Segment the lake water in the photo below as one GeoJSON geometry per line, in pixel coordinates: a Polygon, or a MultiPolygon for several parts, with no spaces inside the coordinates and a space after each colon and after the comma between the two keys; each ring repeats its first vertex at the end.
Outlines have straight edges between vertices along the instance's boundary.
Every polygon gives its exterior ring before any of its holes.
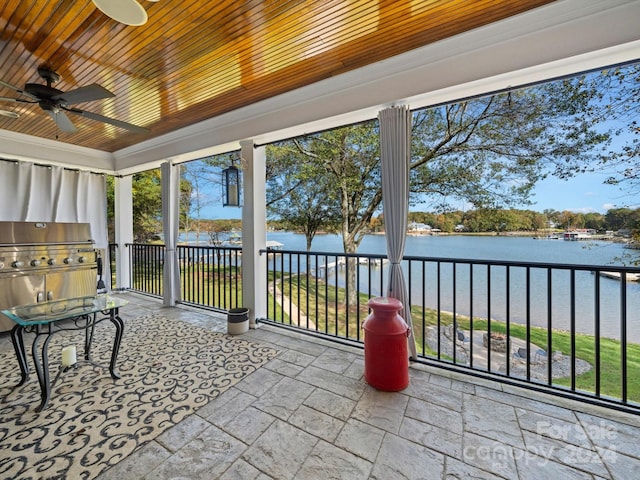
{"type": "MultiPolygon", "coordinates": [[[[487,267],[479,266],[470,267],[462,262],[453,267],[451,263],[440,264],[440,284],[435,263],[426,263],[424,271],[413,264],[411,272],[411,304],[423,304],[433,309],[439,304],[442,310],[480,317],[524,323],[528,317],[532,325],[568,330],[573,320],[577,332],[593,335],[595,331],[594,275],[587,271],[576,272],[574,285],[576,302],[571,306],[571,277],[568,271],[554,270],[551,276],[551,299],[548,298],[548,272],[544,269],[511,268],[491,267],[490,276],[487,267]],[[530,299],[526,301],[527,281],[529,285],[530,299]],[[510,288],[506,289],[508,274],[510,288]]],[[[536,240],[527,237],[442,235],[438,236],[410,236],[406,238],[405,256],[412,256],[465,259],[588,265],[623,265],[621,258],[630,253],[622,244],[607,242],[571,242],[560,240],[536,240]]],[[[600,277],[600,322],[601,336],[620,339],[621,281],[600,277]]],[[[640,283],[628,283],[626,291],[627,339],[640,344],[640,283]]],[[[282,243],[285,250],[307,250],[304,235],[285,232],[268,232],[268,239],[282,243]]],[[[343,252],[342,241],[339,235],[317,235],[312,244],[312,252],[343,252]]],[[[386,254],[386,238],[380,235],[365,236],[358,253],[386,254]]],[[[372,285],[383,285],[370,291],[372,295],[384,295],[384,281],[387,268],[378,268],[373,271],[372,285]]],[[[338,271],[336,280],[339,285],[345,284],[338,271]]],[[[409,277],[408,266],[404,261],[405,276],[409,277]]],[[[367,291],[369,282],[366,278],[367,286],[361,284],[361,290],[367,291]]]]}
{"type": "MultiPolygon", "coordinates": [[[[535,240],[529,237],[497,236],[439,235],[435,236],[406,236],[405,256],[419,256],[487,260],[524,261],[577,264],[586,265],[623,265],[618,259],[629,252],[622,244],[609,242],[571,242],[560,240],[535,240]]],[[[268,232],[268,239],[280,242],[285,250],[306,250],[306,240],[304,235],[287,232],[268,232]]],[[[338,235],[316,235],[312,243],[312,251],[335,252],[343,252],[342,238],[338,235]]],[[[384,235],[366,235],[358,249],[358,253],[386,254],[386,239],[384,235]]]]}

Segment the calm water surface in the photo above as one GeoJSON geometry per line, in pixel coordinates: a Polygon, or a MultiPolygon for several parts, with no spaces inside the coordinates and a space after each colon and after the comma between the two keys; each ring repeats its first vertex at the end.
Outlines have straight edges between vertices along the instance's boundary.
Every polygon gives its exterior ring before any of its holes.
{"type": "MultiPolygon", "coordinates": [[[[553,270],[550,281],[547,269],[538,268],[526,269],[495,266],[490,268],[476,265],[472,268],[462,262],[456,264],[455,271],[452,263],[441,263],[439,279],[435,262],[412,264],[410,274],[408,264],[404,262],[405,275],[410,282],[411,304],[418,305],[424,302],[427,307],[451,311],[464,315],[525,323],[528,318],[532,325],[568,330],[573,320],[577,332],[594,335],[596,326],[595,275],[587,271],[577,271],[575,277],[575,305],[571,301],[571,277],[569,271],[553,270]],[[526,298],[528,281],[530,296],[528,303],[526,298]]],[[[410,236],[406,238],[405,256],[412,256],[463,259],[590,265],[623,265],[622,258],[629,254],[622,244],[607,242],[569,242],[561,240],[535,240],[529,237],[486,236],[410,236]]],[[[599,284],[601,293],[599,306],[601,335],[612,338],[621,338],[621,281],[601,277],[599,284]]],[[[626,292],[628,340],[640,344],[640,283],[628,283],[626,292]]],[[[282,232],[270,232],[267,239],[282,242],[285,250],[306,250],[304,235],[282,232]]],[[[342,239],[336,235],[317,235],[312,244],[312,252],[342,252],[342,239]]],[[[386,254],[386,240],[384,236],[371,235],[364,238],[358,253],[386,254]]],[[[376,268],[372,275],[372,295],[384,295],[386,268],[376,268]]],[[[369,278],[361,282],[361,291],[369,291],[369,278]]],[[[344,279],[338,278],[338,284],[344,284],[344,279]]]]}

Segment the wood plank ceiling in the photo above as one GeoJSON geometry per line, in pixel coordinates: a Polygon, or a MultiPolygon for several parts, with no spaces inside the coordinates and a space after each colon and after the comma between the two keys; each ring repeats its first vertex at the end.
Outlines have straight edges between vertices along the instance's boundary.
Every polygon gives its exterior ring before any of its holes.
{"type": "MultiPolygon", "coordinates": [[[[390,57],[552,2],[548,0],[292,0],[220,0],[215,2],[202,0],[161,0],[156,3],[140,0],[149,17],[145,25],[136,27],[123,25],[106,16],[89,0],[6,0],[0,8],[0,80],[23,89],[26,83],[44,83],[37,73],[38,66],[47,65],[62,76],[54,87],[64,92],[97,82],[115,94],[114,98],[73,105],[78,108],[148,128],[149,133],[137,133],[76,115],[68,115],[77,128],[77,133],[63,133],[37,104],[0,102],[0,109],[17,113],[19,118],[0,117],[0,128],[111,152],[247,105],[390,57]]],[[[12,90],[0,84],[0,97],[20,97],[12,90]]]]}

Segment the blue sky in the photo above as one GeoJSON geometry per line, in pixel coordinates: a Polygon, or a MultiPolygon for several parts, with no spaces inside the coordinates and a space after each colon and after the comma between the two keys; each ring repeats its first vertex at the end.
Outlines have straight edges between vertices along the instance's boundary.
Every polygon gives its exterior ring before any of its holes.
{"type": "Polygon", "coordinates": [[[541,212],[546,209],[552,209],[560,211],[568,210],[578,213],[587,213],[594,212],[603,213],[612,208],[628,207],[632,208],[640,206],[638,198],[633,198],[618,186],[605,184],[602,182],[610,175],[591,173],[581,175],[565,181],[555,178],[548,178],[540,182],[534,189],[535,194],[532,198],[534,204],[527,208],[541,212]]]}
{"type": "Polygon", "coordinates": [[[202,215],[203,218],[212,219],[240,219],[242,215],[242,208],[236,207],[222,207],[221,202],[219,206],[211,206],[206,208],[202,215]]]}

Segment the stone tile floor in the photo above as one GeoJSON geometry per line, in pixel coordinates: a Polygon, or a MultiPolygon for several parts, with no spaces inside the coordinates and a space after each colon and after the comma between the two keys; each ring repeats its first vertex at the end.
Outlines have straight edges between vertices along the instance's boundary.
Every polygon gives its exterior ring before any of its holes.
{"type": "MultiPolygon", "coordinates": [[[[363,380],[363,351],[264,325],[242,336],[277,347],[281,355],[100,476],[97,480],[218,479],[379,479],[384,480],[415,479],[640,479],[640,416],[620,412],[421,365],[411,365],[409,387],[400,393],[377,392],[363,380]]],[[[218,331],[226,331],[226,320],[223,316],[184,307],[165,308],[156,300],[126,292],[131,303],[122,314],[136,315],[154,311],[218,331]]]]}

